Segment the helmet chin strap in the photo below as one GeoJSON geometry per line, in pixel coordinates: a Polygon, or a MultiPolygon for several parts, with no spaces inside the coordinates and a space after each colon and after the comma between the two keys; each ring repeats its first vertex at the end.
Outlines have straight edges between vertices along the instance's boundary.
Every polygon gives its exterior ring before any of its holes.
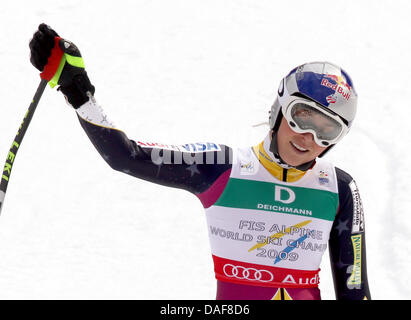
{"type": "MultiPolygon", "coordinates": [[[[302,164],[298,166],[293,166],[289,165],[283,160],[279,154],[278,150],[277,137],[277,130],[273,130],[272,133],[272,137],[270,145],[270,151],[274,154],[276,163],[280,165],[282,167],[286,169],[294,168],[301,171],[306,171],[311,168],[314,164],[315,163],[315,159],[312,160],[308,162],[302,164]]],[[[323,152],[323,154],[328,150],[328,149],[323,152]]]]}

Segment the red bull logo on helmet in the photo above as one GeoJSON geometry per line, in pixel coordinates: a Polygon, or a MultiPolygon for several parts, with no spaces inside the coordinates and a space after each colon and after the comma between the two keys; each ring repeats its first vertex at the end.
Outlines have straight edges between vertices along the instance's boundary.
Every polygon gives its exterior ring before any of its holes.
{"type": "Polygon", "coordinates": [[[334,75],[326,74],[325,74],[321,82],[321,85],[332,89],[337,93],[341,95],[344,99],[349,100],[351,91],[351,86],[347,84],[347,83],[343,77],[334,75]]]}
{"type": "Polygon", "coordinates": [[[333,75],[329,74],[325,74],[324,77],[325,78],[331,79],[341,86],[345,87],[349,90],[351,90],[351,88],[345,80],[345,78],[341,76],[333,75]]]}

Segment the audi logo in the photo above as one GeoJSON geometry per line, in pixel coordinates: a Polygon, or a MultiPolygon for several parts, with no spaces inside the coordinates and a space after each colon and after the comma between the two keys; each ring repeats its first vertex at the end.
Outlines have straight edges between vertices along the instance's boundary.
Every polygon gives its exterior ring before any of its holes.
{"type": "Polygon", "coordinates": [[[234,277],[238,279],[254,280],[264,282],[269,282],[274,280],[274,275],[269,271],[264,269],[260,270],[253,268],[247,268],[240,266],[235,266],[231,264],[225,264],[223,268],[223,270],[224,274],[228,277],[234,277]]]}

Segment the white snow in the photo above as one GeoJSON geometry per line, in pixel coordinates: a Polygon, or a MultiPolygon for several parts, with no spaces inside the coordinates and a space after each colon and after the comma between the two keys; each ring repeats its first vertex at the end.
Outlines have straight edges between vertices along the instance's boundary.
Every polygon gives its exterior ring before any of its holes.
{"type": "MultiPolygon", "coordinates": [[[[96,1],[21,0],[3,2],[0,14],[0,161],[5,161],[10,146],[40,80],[37,71],[30,65],[28,42],[39,24],[46,21],[63,37],[74,42],[82,52],[91,81],[96,87],[96,98],[112,121],[132,139],[178,144],[201,141],[212,141],[236,147],[254,145],[265,137],[267,127],[252,128],[252,125],[266,120],[280,79],[297,65],[308,61],[327,60],[340,65],[350,73],[360,97],[357,117],[349,135],[327,155],[328,159],[352,175],[359,185],[365,211],[368,275],[372,297],[376,299],[410,299],[411,223],[408,218],[411,192],[410,98],[411,3],[407,1],[284,1],[254,0],[96,1]]],[[[111,170],[95,150],[80,126],[74,111],[67,106],[61,94],[47,87],[16,158],[0,221],[0,299],[215,299],[215,282],[204,214],[200,202],[188,192],[157,186],[111,170]]],[[[327,252],[323,259],[320,285],[323,299],[335,299],[327,252]]]]}

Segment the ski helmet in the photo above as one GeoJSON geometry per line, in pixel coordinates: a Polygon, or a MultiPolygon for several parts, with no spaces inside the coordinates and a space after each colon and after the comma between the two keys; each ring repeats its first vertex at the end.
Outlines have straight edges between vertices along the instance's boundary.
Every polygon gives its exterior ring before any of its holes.
{"type": "Polygon", "coordinates": [[[311,128],[300,126],[290,117],[286,117],[288,123],[292,129],[298,132],[312,132],[318,145],[329,147],[319,156],[322,156],[350,130],[356,113],[358,96],[354,87],[351,79],[345,71],[337,65],[327,62],[311,62],[299,66],[295,68],[285,77],[281,81],[278,89],[278,93],[274,103],[271,108],[269,120],[270,127],[273,131],[273,136],[271,150],[275,155],[279,157],[276,140],[276,133],[280,125],[282,116],[291,114],[287,108],[294,102],[299,99],[311,103],[316,110],[339,122],[341,127],[338,136],[322,137],[311,128]]]}

